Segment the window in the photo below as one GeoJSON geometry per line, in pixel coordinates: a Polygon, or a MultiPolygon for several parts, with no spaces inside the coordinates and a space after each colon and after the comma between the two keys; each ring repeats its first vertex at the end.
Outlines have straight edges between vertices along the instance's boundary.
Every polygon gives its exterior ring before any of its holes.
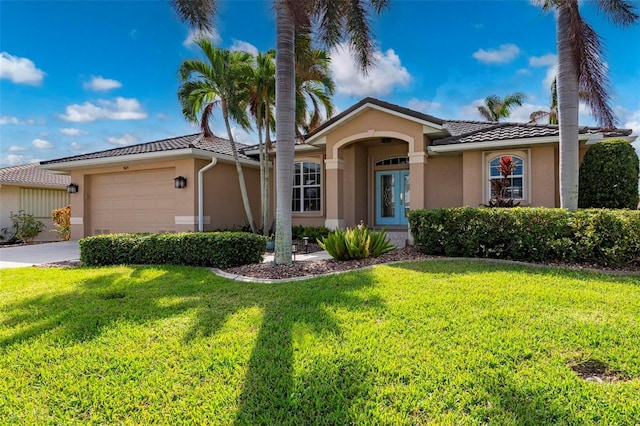
{"type": "Polygon", "coordinates": [[[300,162],[295,163],[292,206],[292,212],[321,212],[321,168],[320,164],[309,162],[300,162]]]}
{"type": "Polygon", "coordinates": [[[409,157],[392,157],[394,158],[389,158],[375,162],[375,166],[399,165],[405,164],[409,164],[409,157]]]}
{"type": "MultiPolygon", "coordinates": [[[[507,198],[511,198],[517,200],[524,200],[525,196],[524,191],[524,159],[518,156],[505,154],[491,159],[489,163],[489,179],[492,181],[503,178],[498,168],[501,160],[504,156],[510,156],[514,165],[513,171],[507,178],[510,184],[506,189],[504,196],[507,198]]],[[[490,193],[490,198],[494,198],[496,194],[493,185],[489,185],[490,193]]]]}

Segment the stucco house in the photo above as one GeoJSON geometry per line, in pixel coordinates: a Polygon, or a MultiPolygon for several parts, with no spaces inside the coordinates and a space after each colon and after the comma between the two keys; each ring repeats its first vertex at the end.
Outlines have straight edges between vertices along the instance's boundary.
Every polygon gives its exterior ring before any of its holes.
{"type": "MultiPolygon", "coordinates": [[[[407,214],[410,209],[481,205],[491,198],[490,180],[497,176],[496,165],[502,155],[511,155],[517,164],[516,172],[511,177],[511,193],[525,206],[559,207],[558,170],[558,126],[515,123],[495,123],[461,120],[445,120],[372,98],[366,98],[329,120],[296,144],[293,192],[293,223],[308,226],[324,225],[330,228],[354,226],[362,220],[372,227],[383,227],[407,235],[407,214]]],[[[69,174],[80,190],[71,196],[72,210],[72,238],[110,232],[164,232],[218,229],[242,225],[245,217],[229,143],[222,138],[204,139],[201,133],[88,154],[42,162],[42,168],[69,174]],[[199,189],[203,194],[199,203],[199,189]]],[[[238,144],[254,216],[259,217],[259,168],[257,148],[238,144]]],[[[582,156],[591,145],[614,136],[633,141],[630,130],[603,131],[597,128],[583,127],[580,131],[580,152],[582,156]]]]}
{"type": "Polygon", "coordinates": [[[0,168],[0,229],[12,227],[11,214],[22,211],[33,216],[45,224],[45,229],[34,241],[55,241],[59,240],[60,235],[49,231],[55,228],[51,219],[52,210],[67,206],[71,201],[66,187],[70,182],[69,175],[54,174],[42,169],[36,163],[10,167],[0,168]]]}

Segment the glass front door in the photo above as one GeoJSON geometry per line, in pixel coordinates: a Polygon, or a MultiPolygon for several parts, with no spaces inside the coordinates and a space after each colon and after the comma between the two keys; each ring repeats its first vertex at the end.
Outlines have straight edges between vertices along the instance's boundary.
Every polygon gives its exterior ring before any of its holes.
{"type": "Polygon", "coordinates": [[[408,224],[407,215],[410,209],[410,182],[408,170],[400,170],[396,171],[386,171],[376,172],[376,225],[404,225],[408,224]]]}

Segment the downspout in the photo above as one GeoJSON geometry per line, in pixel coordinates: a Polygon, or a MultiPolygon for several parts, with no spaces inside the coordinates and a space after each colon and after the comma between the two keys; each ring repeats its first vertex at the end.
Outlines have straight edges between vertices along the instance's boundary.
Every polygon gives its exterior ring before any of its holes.
{"type": "Polygon", "coordinates": [[[198,171],[198,231],[203,232],[204,225],[203,212],[203,176],[204,172],[205,172],[213,167],[217,164],[217,158],[212,156],[210,163],[202,168],[198,171]]]}

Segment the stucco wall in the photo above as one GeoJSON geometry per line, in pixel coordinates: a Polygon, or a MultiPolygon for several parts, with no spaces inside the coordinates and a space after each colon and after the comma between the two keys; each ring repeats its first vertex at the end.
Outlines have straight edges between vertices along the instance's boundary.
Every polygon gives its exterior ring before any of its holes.
{"type": "MultiPolygon", "coordinates": [[[[0,185],[0,229],[5,228],[12,228],[11,213],[17,213],[20,209],[20,186],[8,185],[0,185]]],[[[51,231],[56,229],[50,216],[45,217],[33,217],[45,224],[45,229],[36,237],[35,241],[59,241],[59,234],[51,231]]]]}
{"type": "Polygon", "coordinates": [[[463,205],[463,156],[456,156],[454,157],[435,157],[429,158],[426,167],[426,208],[430,209],[435,208],[441,208],[454,207],[463,205]]]}

